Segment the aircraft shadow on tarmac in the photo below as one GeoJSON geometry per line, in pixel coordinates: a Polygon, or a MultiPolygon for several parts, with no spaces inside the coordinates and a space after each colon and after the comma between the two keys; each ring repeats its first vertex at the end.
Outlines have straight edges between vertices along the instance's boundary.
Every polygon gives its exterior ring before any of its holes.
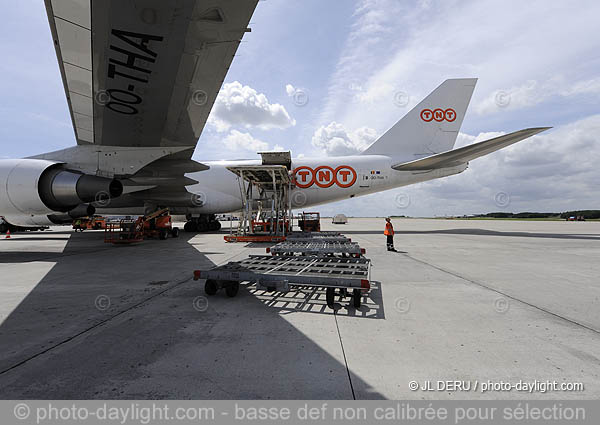
{"type": "MultiPolygon", "coordinates": [[[[424,235],[433,234],[466,235],[487,236],[521,237],[540,238],[573,239],[578,240],[600,240],[600,235],[586,234],[569,234],[547,233],[519,232],[510,232],[494,231],[474,228],[472,229],[452,229],[421,231],[416,231],[396,230],[395,233],[398,236],[403,234],[407,235],[416,234],[420,234],[424,235]]],[[[351,230],[343,232],[346,234],[382,234],[382,231],[360,230],[351,230]]]]}
{"type": "MultiPolygon", "coordinates": [[[[324,310],[324,295],[316,291],[293,295],[281,305],[283,297],[256,293],[244,287],[235,299],[220,293],[212,297],[205,297],[202,283],[191,280],[193,270],[215,265],[189,242],[194,236],[183,232],[179,238],[165,241],[146,241],[138,245],[119,247],[104,244],[102,232],[72,233],[61,255],[39,260],[12,244],[7,261],[0,265],[5,273],[13,273],[0,287],[0,316],[0,399],[255,399],[272,398],[295,399],[322,399],[383,398],[381,394],[346,367],[332,311],[314,326],[319,329],[309,336],[293,323],[314,323],[302,317],[304,311],[324,310]],[[291,298],[300,296],[304,299],[297,308],[291,298]],[[14,299],[14,292],[22,292],[22,297],[14,299]],[[293,310],[302,316],[288,316],[293,310]]],[[[359,311],[347,306],[346,298],[336,314],[383,318],[379,285],[359,311]]]]}

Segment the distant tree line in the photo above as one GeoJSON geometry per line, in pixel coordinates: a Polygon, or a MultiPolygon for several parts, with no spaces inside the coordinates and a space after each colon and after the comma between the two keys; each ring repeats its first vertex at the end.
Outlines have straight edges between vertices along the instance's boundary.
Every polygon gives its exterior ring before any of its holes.
{"type": "Polygon", "coordinates": [[[494,212],[486,214],[477,215],[474,217],[506,218],[560,218],[565,219],[571,217],[576,217],[581,216],[587,219],[600,219],[600,210],[578,210],[576,211],[570,211],[559,213],[524,212],[517,213],[501,212],[494,212]]]}
{"type": "Polygon", "coordinates": [[[562,218],[566,218],[574,216],[582,216],[586,219],[600,219],[600,210],[579,210],[577,211],[570,211],[561,213],[560,216],[562,218]]]}

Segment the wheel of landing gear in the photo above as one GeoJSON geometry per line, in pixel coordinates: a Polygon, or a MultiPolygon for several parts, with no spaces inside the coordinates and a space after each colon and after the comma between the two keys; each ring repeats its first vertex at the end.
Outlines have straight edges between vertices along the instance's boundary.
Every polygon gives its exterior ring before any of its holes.
{"type": "Polygon", "coordinates": [[[197,223],[194,221],[187,221],[184,226],[184,230],[187,232],[196,232],[197,230],[197,223]]]}
{"type": "Polygon", "coordinates": [[[205,293],[210,296],[214,295],[217,293],[218,287],[217,283],[215,280],[207,279],[205,285],[205,293]]]}
{"type": "Polygon", "coordinates": [[[362,294],[360,289],[354,289],[353,292],[353,306],[358,309],[361,305],[362,294]]]}
{"type": "Polygon", "coordinates": [[[231,281],[227,287],[226,288],[226,293],[228,297],[235,297],[237,294],[239,290],[239,287],[240,285],[238,281],[231,281]]]}
{"type": "Polygon", "coordinates": [[[208,229],[211,231],[216,231],[220,230],[221,226],[220,222],[215,220],[216,221],[210,221],[208,224],[208,229]]]}
{"type": "Polygon", "coordinates": [[[171,230],[171,235],[173,238],[177,238],[179,235],[179,228],[177,227],[173,227],[171,230]]]}
{"type": "Polygon", "coordinates": [[[335,307],[334,306],[335,290],[335,288],[328,287],[327,289],[326,287],[326,298],[327,306],[331,308],[335,307]]]}

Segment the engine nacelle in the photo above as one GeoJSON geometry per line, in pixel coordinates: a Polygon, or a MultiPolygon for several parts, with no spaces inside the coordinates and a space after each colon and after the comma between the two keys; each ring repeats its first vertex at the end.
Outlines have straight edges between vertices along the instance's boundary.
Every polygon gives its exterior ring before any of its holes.
{"type": "Polygon", "coordinates": [[[123,193],[123,186],[119,180],[83,174],[79,172],[66,169],[64,164],[45,160],[31,159],[18,159],[16,160],[0,160],[0,216],[24,216],[28,217],[51,214],[55,212],[67,212],[76,209],[79,205],[103,199],[117,197],[123,193]]]}
{"type": "Polygon", "coordinates": [[[89,204],[81,204],[66,213],[51,214],[46,217],[54,224],[63,225],[72,223],[74,219],[93,216],[96,210],[95,207],[89,204]]]}

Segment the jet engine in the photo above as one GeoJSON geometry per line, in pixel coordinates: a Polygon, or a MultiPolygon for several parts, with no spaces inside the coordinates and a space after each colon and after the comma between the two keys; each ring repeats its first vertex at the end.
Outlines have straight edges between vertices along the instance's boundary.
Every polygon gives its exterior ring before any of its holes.
{"type": "Polygon", "coordinates": [[[65,164],[45,160],[33,159],[19,159],[15,160],[0,160],[0,216],[24,216],[45,215],[57,212],[67,213],[81,209],[81,205],[96,201],[101,201],[120,196],[123,191],[122,183],[115,179],[95,176],[68,169],[65,164]]]}
{"type": "Polygon", "coordinates": [[[61,225],[70,224],[72,223],[74,219],[85,217],[93,216],[96,210],[94,206],[89,204],[81,204],[76,207],[68,212],[64,213],[49,214],[47,217],[53,224],[61,225]]]}

